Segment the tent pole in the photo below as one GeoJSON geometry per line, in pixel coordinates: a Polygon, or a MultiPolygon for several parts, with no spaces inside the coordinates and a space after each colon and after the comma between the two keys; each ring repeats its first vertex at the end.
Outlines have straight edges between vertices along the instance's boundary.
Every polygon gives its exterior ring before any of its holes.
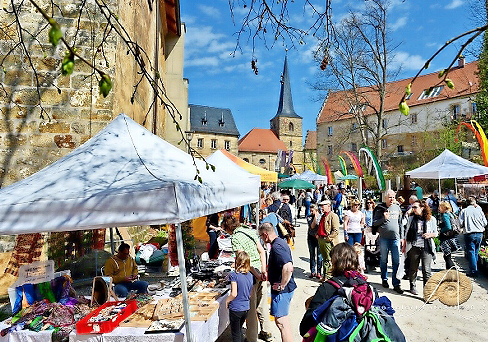
{"type": "Polygon", "coordinates": [[[442,199],[441,185],[441,181],[439,177],[438,182],[438,184],[439,198],[442,199]]]}
{"type": "Polygon", "coordinates": [[[358,177],[358,192],[359,200],[361,203],[361,209],[363,205],[362,186],[362,177],[358,177]]]}
{"type": "Polygon", "coordinates": [[[113,227],[110,227],[109,233],[110,231],[110,236],[111,252],[113,256],[115,253],[114,239],[113,232],[113,227]]]}
{"type": "Polygon", "coordinates": [[[178,260],[180,277],[182,294],[183,306],[185,322],[185,336],[187,342],[193,342],[193,338],[191,326],[190,311],[189,307],[188,294],[187,284],[186,277],[186,271],[185,262],[183,241],[181,224],[178,222],[176,229],[176,239],[178,260]]]}
{"type": "Polygon", "coordinates": [[[455,178],[455,187],[456,199],[458,196],[458,191],[457,178],[455,178]]]}

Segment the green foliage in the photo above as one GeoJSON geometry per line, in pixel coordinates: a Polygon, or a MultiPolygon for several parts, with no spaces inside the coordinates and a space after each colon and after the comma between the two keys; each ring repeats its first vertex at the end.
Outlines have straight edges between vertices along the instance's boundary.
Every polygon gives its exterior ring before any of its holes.
{"type": "Polygon", "coordinates": [[[477,112],[475,118],[485,131],[488,127],[488,35],[486,31],[484,34],[482,51],[480,55],[478,65],[479,87],[479,91],[476,96],[476,100],[477,112]]]}
{"type": "Polygon", "coordinates": [[[63,35],[59,24],[56,21],[52,20],[52,23],[50,20],[51,27],[48,33],[49,41],[53,46],[57,46],[59,42],[63,35]]]}
{"type": "Polygon", "coordinates": [[[66,53],[63,59],[62,64],[62,74],[66,76],[66,75],[70,75],[73,73],[74,67],[74,53],[73,55],[70,51],[66,51],[66,53]]]}
{"type": "Polygon", "coordinates": [[[110,78],[107,74],[102,74],[99,82],[99,86],[100,94],[104,95],[102,96],[104,97],[108,96],[108,95],[112,88],[112,82],[110,78]]]}

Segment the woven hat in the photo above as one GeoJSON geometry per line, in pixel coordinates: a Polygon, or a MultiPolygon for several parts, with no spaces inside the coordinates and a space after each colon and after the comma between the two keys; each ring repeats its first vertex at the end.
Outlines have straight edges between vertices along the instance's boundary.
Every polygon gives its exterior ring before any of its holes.
{"type": "Polygon", "coordinates": [[[455,269],[451,269],[438,272],[433,274],[427,282],[424,288],[424,301],[432,302],[437,299],[444,304],[450,306],[456,306],[465,302],[468,300],[472,292],[472,284],[470,279],[464,274],[455,269]]]}

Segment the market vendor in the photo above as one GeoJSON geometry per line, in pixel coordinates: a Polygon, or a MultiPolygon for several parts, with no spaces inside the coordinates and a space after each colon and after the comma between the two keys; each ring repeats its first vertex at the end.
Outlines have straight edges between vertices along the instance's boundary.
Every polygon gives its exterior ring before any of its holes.
{"type": "Polygon", "coordinates": [[[130,255],[130,246],[126,243],[122,243],[118,249],[118,253],[107,260],[104,267],[104,275],[112,277],[113,282],[115,285],[114,290],[116,295],[120,297],[127,297],[130,291],[134,290],[138,293],[147,293],[148,282],[137,280],[138,276],[138,269],[134,259],[130,255]]]}

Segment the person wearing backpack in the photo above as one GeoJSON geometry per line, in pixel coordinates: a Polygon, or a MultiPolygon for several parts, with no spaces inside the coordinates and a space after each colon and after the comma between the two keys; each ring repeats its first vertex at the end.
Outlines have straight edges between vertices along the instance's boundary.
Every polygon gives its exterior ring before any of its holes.
{"type": "Polygon", "coordinates": [[[314,296],[308,300],[309,304],[300,324],[300,334],[305,342],[318,341],[356,341],[359,335],[362,341],[367,342],[373,341],[380,342],[388,341],[405,342],[405,337],[392,317],[394,311],[391,307],[391,302],[385,297],[377,298],[376,290],[366,282],[365,278],[358,272],[359,264],[357,255],[353,247],[346,243],[341,243],[333,247],[331,254],[332,260],[332,278],[323,283],[317,290],[314,296]]]}
{"type": "Polygon", "coordinates": [[[458,233],[459,235],[459,230],[454,225],[459,224],[459,220],[453,216],[451,205],[450,207],[449,202],[444,201],[439,203],[439,218],[438,225],[440,230],[439,235],[440,245],[446,265],[446,270],[451,268],[455,265],[451,257],[451,253],[456,251],[460,249],[459,241],[458,243],[457,238],[458,233]]]}
{"type": "Polygon", "coordinates": [[[416,288],[417,273],[421,259],[422,261],[422,273],[424,287],[431,275],[431,265],[435,256],[435,246],[433,238],[438,236],[436,219],[432,215],[429,207],[425,201],[417,201],[412,205],[413,213],[408,219],[404,235],[407,244],[401,244],[404,246],[402,252],[405,252],[410,260],[410,264],[408,272],[410,287],[410,292],[414,295],[418,295],[416,288]]]}
{"type": "Polygon", "coordinates": [[[486,218],[481,208],[477,203],[475,197],[469,197],[468,202],[469,206],[461,211],[459,218],[461,225],[464,229],[464,236],[469,266],[469,272],[467,275],[475,278],[478,274],[477,264],[480,247],[483,237],[483,233],[487,224],[486,218]]]}

